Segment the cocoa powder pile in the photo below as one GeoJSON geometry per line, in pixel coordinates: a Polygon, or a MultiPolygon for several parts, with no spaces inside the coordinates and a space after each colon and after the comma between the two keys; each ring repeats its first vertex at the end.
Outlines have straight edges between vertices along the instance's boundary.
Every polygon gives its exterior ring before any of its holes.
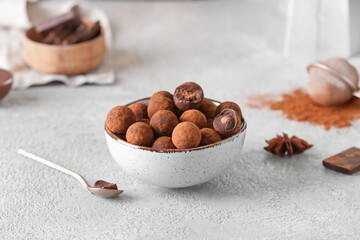
{"type": "Polygon", "coordinates": [[[250,97],[249,107],[258,108],[268,107],[272,110],[278,110],[282,111],[286,118],[293,120],[309,122],[316,125],[322,125],[328,131],[331,127],[342,128],[351,126],[352,121],[360,118],[360,99],[356,98],[345,104],[337,106],[325,107],[317,105],[313,102],[309,95],[301,89],[296,89],[292,92],[283,94],[281,100],[269,100],[274,98],[269,95],[259,95],[255,98],[254,96],[250,97]]]}

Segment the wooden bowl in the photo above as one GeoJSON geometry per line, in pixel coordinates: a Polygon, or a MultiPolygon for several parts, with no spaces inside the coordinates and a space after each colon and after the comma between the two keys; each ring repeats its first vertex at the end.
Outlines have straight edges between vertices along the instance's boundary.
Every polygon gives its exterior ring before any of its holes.
{"type": "MultiPolygon", "coordinates": [[[[34,27],[32,27],[25,32],[23,44],[24,46],[24,53],[26,62],[33,68],[44,73],[74,75],[87,72],[97,67],[104,60],[106,53],[106,49],[104,33],[102,28],[100,35],[95,38],[85,42],[68,45],[52,45],[40,43],[41,35],[36,32],[34,27]]],[[[85,24],[90,21],[83,20],[85,24]]]]}

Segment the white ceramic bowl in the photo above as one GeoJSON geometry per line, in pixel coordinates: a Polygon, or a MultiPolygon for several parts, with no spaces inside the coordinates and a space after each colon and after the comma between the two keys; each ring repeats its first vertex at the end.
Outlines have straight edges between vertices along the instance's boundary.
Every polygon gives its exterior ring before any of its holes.
{"type": "MultiPolygon", "coordinates": [[[[147,183],[166,188],[181,188],[188,187],[204,183],[218,176],[230,167],[239,157],[245,140],[247,124],[243,118],[243,122],[239,132],[233,136],[211,145],[204,146],[186,150],[166,150],[162,151],[156,150],[146,147],[142,147],[134,145],[128,143],[109,131],[105,127],[105,133],[107,144],[111,154],[123,170],[130,175],[147,183]]],[[[147,104],[149,98],[145,98],[128,104],[128,106],[136,102],[141,102],[147,104]]],[[[214,101],[215,105],[220,102],[214,101]]]]}

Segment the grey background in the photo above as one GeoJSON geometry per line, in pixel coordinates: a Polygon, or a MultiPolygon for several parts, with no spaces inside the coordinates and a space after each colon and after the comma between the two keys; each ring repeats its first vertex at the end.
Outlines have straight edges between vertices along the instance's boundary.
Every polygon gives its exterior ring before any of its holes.
{"type": "Polygon", "coordinates": [[[247,95],[268,92],[279,93],[300,86],[305,87],[307,75],[305,69],[307,63],[300,56],[286,59],[280,54],[283,41],[285,1],[233,1],[165,2],[94,2],[109,14],[115,30],[115,47],[112,60],[117,71],[117,83],[112,86],[86,86],[75,88],[53,85],[13,91],[0,104],[0,234],[2,239],[49,239],[53,238],[72,239],[177,239],[356,239],[360,232],[359,173],[349,176],[325,169],[320,161],[325,158],[359,143],[359,121],[352,128],[326,130],[317,126],[285,120],[280,113],[247,108],[247,95]],[[150,186],[128,176],[117,166],[107,150],[103,130],[106,114],[111,108],[151,94],[159,90],[172,90],[183,81],[195,81],[202,85],[206,96],[220,100],[232,100],[239,103],[248,122],[248,131],[242,155],[228,172],[205,184],[187,189],[169,190],[150,186]],[[115,182],[126,192],[118,199],[102,199],[86,193],[74,179],[18,155],[15,151],[20,147],[81,173],[92,184],[97,178],[115,182]],[[264,140],[283,132],[301,137],[314,144],[313,148],[301,155],[282,159],[263,151],[264,140]]]}

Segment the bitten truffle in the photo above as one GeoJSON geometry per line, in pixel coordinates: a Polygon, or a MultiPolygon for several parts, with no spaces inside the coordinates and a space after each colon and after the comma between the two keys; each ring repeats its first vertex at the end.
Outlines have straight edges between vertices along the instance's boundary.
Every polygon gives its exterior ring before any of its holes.
{"type": "Polygon", "coordinates": [[[210,100],[206,98],[205,98],[202,104],[199,109],[205,115],[207,119],[214,119],[217,106],[210,100]]]}
{"type": "Polygon", "coordinates": [[[110,111],[107,116],[106,123],[105,123],[108,129],[114,133],[119,134],[125,134],[127,130],[132,124],[136,122],[136,117],[134,113],[129,107],[123,106],[117,106],[110,110],[110,111]]]}
{"type": "Polygon", "coordinates": [[[149,100],[148,109],[148,115],[151,120],[152,117],[157,111],[162,110],[168,110],[174,113],[176,113],[177,110],[173,100],[170,99],[165,97],[156,97],[158,98],[153,98],[149,100]]]}
{"type": "Polygon", "coordinates": [[[213,123],[214,129],[217,132],[224,138],[231,136],[238,132],[240,129],[241,123],[241,119],[240,117],[234,110],[230,109],[224,109],[220,114],[216,116],[213,123]]]}
{"type": "Polygon", "coordinates": [[[150,121],[150,125],[153,129],[156,135],[159,136],[171,136],[173,130],[176,126],[178,124],[178,120],[175,114],[172,112],[168,110],[158,110],[152,117],[150,121]]]}
{"type": "Polygon", "coordinates": [[[195,124],[199,129],[205,128],[207,125],[207,120],[204,114],[198,110],[194,109],[192,109],[184,112],[179,119],[181,123],[182,122],[191,122],[195,124]]]}
{"type": "Polygon", "coordinates": [[[194,124],[190,122],[182,122],[177,125],[174,130],[172,134],[172,140],[175,146],[179,149],[188,149],[198,147],[201,141],[201,133],[199,128],[194,124]]]}
{"type": "Polygon", "coordinates": [[[141,119],[145,119],[148,118],[147,109],[147,105],[146,105],[142,103],[135,103],[131,105],[130,106],[129,108],[135,113],[136,119],[137,121],[141,119]]]}
{"type": "Polygon", "coordinates": [[[129,127],[126,133],[126,139],[129,143],[140,146],[151,146],[154,140],[154,134],[152,129],[148,124],[141,122],[137,122],[135,123],[129,127]]]}
{"type": "Polygon", "coordinates": [[[155,93],[151,96],[151,98],[155,98],[162,97],[168,98],[172,100],[173,98],[173,96],[170,92],[166,91],[159,91],[155,93]]]}
{"type": "Polygon", "coordinates": [[[220,141],[222,139],[220,135],[214,130],[210,128],[205,128],[201,129],[201,131],[202,139],[200,145],[200,146],[204,146],[207,145],[220,141]]]}
{"type": "Polygon", "coordinates": [[[191,109],[196,109],[200,107],[201,106],[204,99],[204,94],[202,88],[197,84],[193,82],[186,82],[176,88],[173,97],[176,107],[184,111],[191,109]]]}
{"type": "Polygon", "coordinates": [[[158,150],[171,149],[176,149],[176,148],[173,143],[171,137],[166,136],[162,136],[155,140],[151,148],[154,149],[158,150]]]}
{"type": "Polygon", "coordinates": [[[224,109],[231,109],[235,111],[239,116],[240,118],[242,117],[242,113],[240,108],[236,103],[229,101],[225,101],[227,102],[224,102],[217,106],[216,110],[215,115],[216,116],[221,113],[224,109]]]}

